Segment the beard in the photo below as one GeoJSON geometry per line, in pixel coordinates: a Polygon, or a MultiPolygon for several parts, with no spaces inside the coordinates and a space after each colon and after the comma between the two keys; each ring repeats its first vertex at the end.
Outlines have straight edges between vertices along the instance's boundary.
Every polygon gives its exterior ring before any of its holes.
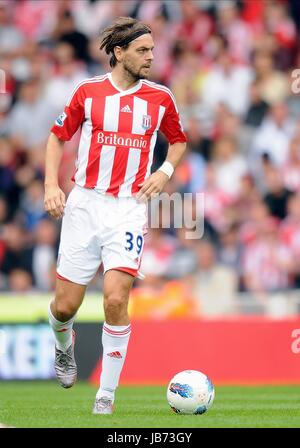
{"type": "Polygon", "coordinates": [[[145,67],[141,67],[138,69],[129,61],[124,60],[123,67],[124,72],[127,74],[128,78],[132,79],[135,82],[139,81],[141,79],[148,79],[149,75],[145,73],[143,74],[142,72],[145,67]]]}

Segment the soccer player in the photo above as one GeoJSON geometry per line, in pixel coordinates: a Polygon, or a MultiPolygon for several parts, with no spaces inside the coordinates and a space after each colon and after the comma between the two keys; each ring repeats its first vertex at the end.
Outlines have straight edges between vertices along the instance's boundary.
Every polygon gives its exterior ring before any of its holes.
{"type": "Polygon", "coordinates": [[[100,265],[103,264],[103,288],[105,320],[102,333],[103,355],[100,382],[93,409],[93,414],[112,414],[114,397],[125,358],[131,330],[128,312],[129,293],[135,277],[143,277],[139,270],[146,227],[146,201],[161,192],[183,156],[186,146],[186,138],[182,128],[174,98],[169,89],[147,80],[153,58],[154,43],[149,26],[129,17],[120,17],[103,31],[100,48],[105,50],[110,57],[111,73],[82,81],[74,90],[63,112],[55,122],[48,140],[46,154],[45,191],[45,208],[52,217],[63,218],[57,266],[57,278],[55,296],[49,306],[49,321],[55,336],[55,368],[58,381],[65,389],[70,387],[76,382],[77,370],[74,354],[74,333],[72,329],[76,314],[83,300],[88,283],[92,280],[100,265]],[[81,132],[75,171],[72,180],[76,183],[65,204],[65,195],[58,185],[58,173],[64,142],[70,139],[80,126],[81,132]],[[170,142],[166,160],[158,170],[151,174],[151,167],[157,134],[159,128],[170,142]]]}

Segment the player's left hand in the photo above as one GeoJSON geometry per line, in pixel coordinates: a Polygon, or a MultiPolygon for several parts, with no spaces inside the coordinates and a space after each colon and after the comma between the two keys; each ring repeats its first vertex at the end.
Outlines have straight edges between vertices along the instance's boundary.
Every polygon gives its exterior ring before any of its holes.
{"type": "Polygon", "coordinates": [[[138,185],[142,187],[137,194],[136,197],[139,202],[145,202],[152,198],[153,198],[159,195],[170,178],[162,171],[158,170],[150,175],[142,184],[138,185]]]}

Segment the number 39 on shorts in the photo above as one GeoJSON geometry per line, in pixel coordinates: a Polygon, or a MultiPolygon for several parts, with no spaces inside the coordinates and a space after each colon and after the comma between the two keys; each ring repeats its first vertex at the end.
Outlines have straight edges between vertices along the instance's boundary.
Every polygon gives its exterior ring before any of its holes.
{"type": "Polygon", "coordinates": [[[126,232],[126,244],[125,249],[128,251],[132,251],[130,250],[136,249],[138,255],[140,254],[143,246],[143,237],[140,235],[135,236],[130,232],[126,232]]]}

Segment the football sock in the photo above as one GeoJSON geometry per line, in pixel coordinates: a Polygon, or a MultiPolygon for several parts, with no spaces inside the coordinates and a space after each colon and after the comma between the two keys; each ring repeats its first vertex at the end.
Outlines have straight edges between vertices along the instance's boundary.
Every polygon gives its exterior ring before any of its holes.
{"type": "Polygon", "coordinates": [[[131,327],[130,324],[126,326],[116,326],[108,325],[105,321],[103,325],[102,336],[103,353],[102,364],[102,370],[100,378],[100,387],[96,395],[97,398],[105,396],[114,400],[114,393],[118,385],[120,376],[126,356],[127,348],[131,331],[131,327]]]}
{"type": "Polygon", "coordinates": [[[54,334],[56,342],[56,347],[60,350],[64,352],[69,348],[72,343],[72,331],[73,325],[75,318],[75,316],[66,322],[61,322],[56,319],[53,315],[49,305],[49,322],[54,334]]]}

